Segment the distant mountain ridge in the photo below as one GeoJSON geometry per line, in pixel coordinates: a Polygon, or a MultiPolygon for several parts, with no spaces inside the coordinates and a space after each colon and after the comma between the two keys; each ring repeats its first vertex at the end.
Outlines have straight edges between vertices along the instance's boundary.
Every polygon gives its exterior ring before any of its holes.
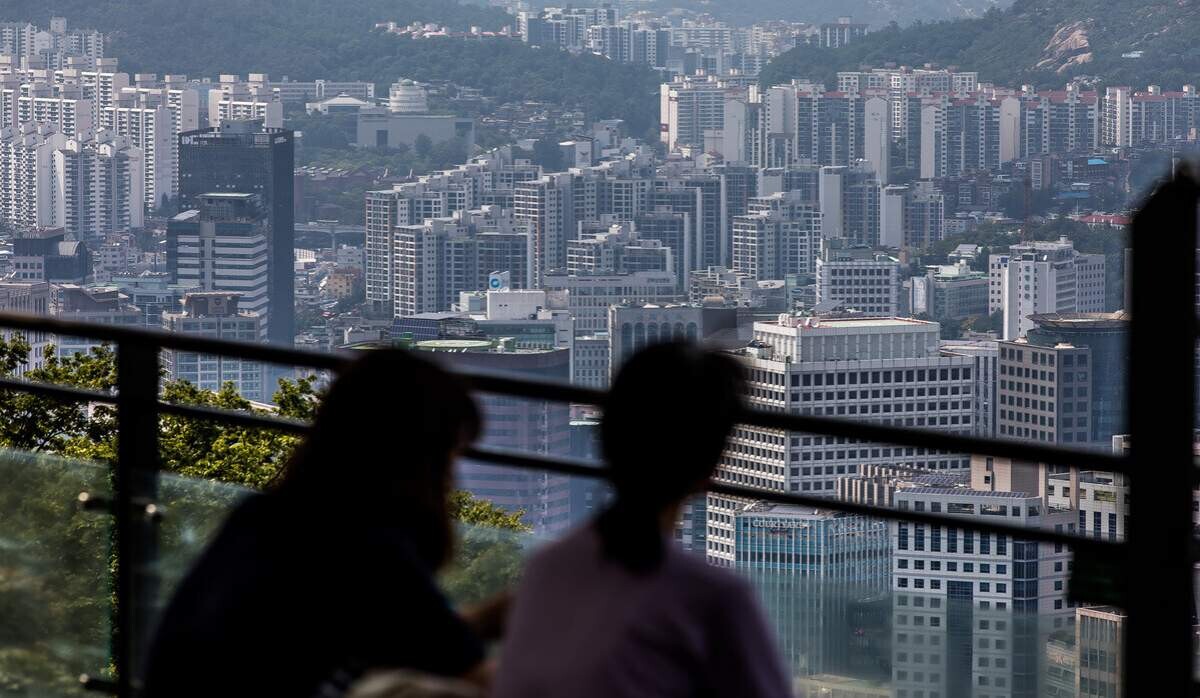
{"type": "Polygon", "coordinates": [[[1143,87],[1149,83],[1172,87],[1200,81],[1200,0],[1150,0],[1143,2],[1120,0],[1019,0],[1007,9],[989,11],[979,18],[916,24],[905,28],[891,27],[871,33],[860,43],[834,51],[801,47],[777,57],[764,72],[763,83],[784,82],[796,76],[830,81],[837,71],[893,63],[918,66],[928,62],[980,72],[981,79],[1007,85],[1032,84],[1043,87],[1060,86],[1072,78],[1096,78],[1095,82],[1143,87]]]}
{"type": "Polygon", "coordinates": [[[721,20],[741,24],[770,20],[802,21],[816,23],[833,21],[842,16],[850,16],[857,22],[864,22],[876,29],[895,22],[903,26],[918,21],[929,21],[980,16],[990,9],[1007,6],[1011,0],[806,0],[799,2],[795,0],[666,0],[656,0],[652,6],[657,10],[676,8],[709,13],[721,20]]]}

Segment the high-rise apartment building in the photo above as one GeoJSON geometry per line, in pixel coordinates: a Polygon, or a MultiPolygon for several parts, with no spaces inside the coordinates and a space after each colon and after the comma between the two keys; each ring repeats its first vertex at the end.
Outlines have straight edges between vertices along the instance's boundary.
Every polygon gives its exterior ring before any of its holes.
{"type": "Polygon", "coordinates": [[[676,82],[662,84],[660,91],[660,106],[662,139],[669,151],[683,146],[704,147],[707,132],[722,132],[725,127],[726,101],[745,100],[745,89],[736,83],[718,76],[704,75],[693,77],[686,77],[676,82]]]}
{"type": "Polygon", "coordinates": [[[507,273],[512,289],[532,289],[533,243],[526,224],[514,220],[511,212],[487,207],[481,210],[460,212],[451,217],[426,219],[422,224],[396,226],[392,233],[393,250],[390,265],[393,271],[394,317],[448,310],[462,292],[484,291],[488,288],[489,276],[492,272],[507,273]]]}
{"type": "Polygon", "coordinates": [[[880,244],[886,247],[913,249],[926,249],[944,238],[945,196],[928,181],[920,181],[912,185],[891,185],[884,188],[880,198],[880,244]]]}
{"type": "MultiPolygon", "coordinates": [[[[294,341],[294,161],[293,132],[286,129],[266,127],[259,121],[222,122],[219,127],[183,133],[180,137],[180,207],[184,210],[195,207],[197,201],[212,193],[227,192],[256,195],[266,216],[267,269],[272,310],[267,327],[267,335],[270,342],[291,345],[294,341]]],[[[243,307],[254,309],[248,294],[242,298],[243,307]]]]}
{"type": "Polygon", "coordinates": [[[17,229],[60,228],[75,239],[97,244],[109,234],[143,226],[143,153],[128,140],[106,131],[84,139],[70,137],[53,126],[30,123],[17,128],[0,128],[0,219],[17,229]]]}
{"type": "Polygon", "coordinates": [[[748,213],[734,218],[733,225],[733,269],[757,280],[783,279],[790,275],[812,275],[815,271],[815,263],[820,249],[822,214],[815,206],[804,202],[795,191],[750,199],[748,213]]]}
{"type": "Polygon", "coordinates": [[[1001,162],[1001,105],[999,100],[989,99],[981,93],[964,98],[954,98],[944,95],[932,103],[926,104],[921,111],[921,153],[920,176],[926,179],[962,176],[968,173],[995,170],[1001,162]]]}
{"type": "Polygon", "coordinates": [[[1031,316],[1035,314],[1081,312],[1103,312],[1105,308],[1105,260],[1103,255],[1078,253],[1068,238],[1062,237],[1059,241],[1022,243],[1011,246],[1007,254],[992,255],[989,259],[989,308],[994,308],[997,299],[1004,314],[1003,339],[1012,340],[1024,335],[1033,326],[1031,316]]]}
{"type": "Polygon", "coordinates": [[[874,247],[880,245],[880,207],[881,181],[875,172],[865,167],[827,166],[820,168],[818,197],[822,220],[822,237],[826,239],[842,238],[850,244],[874,247]]]}
{"type": "Polygon", "coordinates": [[[392,314],[395,302],[392,234],[398,226],[419,225],[428,219],[449,217],[458,212],[476,207],[476,183],[467,178],[450,176],[432,176],[415,183],[399,185],[389,190],[367,191],[365,205],[366,299],[372,311],[381,314],[392,314]]]}
{"type": "Polygon", "coordinates": [[[514,188],[513,209],[515,219],[527,223],[533,246],[533,284],[540,285],[547,272],[566,268],[566,242],[575,236],[575,223],[571,188],[572,182],[569,173],[543,175],[540,179],[516,183],[514,188]]]}

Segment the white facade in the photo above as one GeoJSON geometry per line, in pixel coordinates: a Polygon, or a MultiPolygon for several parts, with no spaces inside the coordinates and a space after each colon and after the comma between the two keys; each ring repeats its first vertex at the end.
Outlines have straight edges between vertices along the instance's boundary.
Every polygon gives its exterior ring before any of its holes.
{"type": "Polygon", "coordinates": [[[123,102],[122,105],[111,107],[105,111],[104,121],[115,133],[130,138],[145,154],[144,181],[143,190],[146,209],[154,210],[160,204],[163,196],[171,197],[177,195],[178,177],[178,133],[175,126],[175,117],[165,105],[153,106],[138,102],[123,102]]]}
{"type": "Polygon", "coordinates": [[[1078,253],[1068,239],[1063,238],[1055,242],[1035,242],[1013,245],[1007,255],[992,255],[989,259],[989,310],[994,306],[998,284],[1000,309],[1004,312],[1003,339],[1011,341],[1023,336],[1034,325],[1029,318],[1033,314],[1072,312],[1103,312],[1105,296],[1105,261],[1103,255],[1078,253]]]}
{"type": "Polygon", "coordinates": [[[870,255],[866,258],[840,257],[833,251],[828,259],[818,258],[816,262],[816,300],[818,304],[832,301],[842,303],[845,309],[858,311],[875,316],[898,316],[900,306],[900,265],[898,260],[885,254],[870,255]]]}
{"type": "MultiPolygon", "coordinates": [[[[974,429],[974,364],[971,358],[939,355],[939,324],[899,318],[817,320],[781,315],[779,323],[754,323],[754,338],[762,347],[744,350],[740,355],[749,375],[749,404],[760,409],[968,434],[974,429]]],[[[856,440],[739,426],[734,431],[716,476],[718,481],[770,490],[834,496],[836,481],[860,474],[860,468],[873,464],[903,465],[938,471],[960,471],[970,466],[968,457],[856,440]]],[[[707,559],[715,564],[732,565],[734,553],[732,515],[742,504],[733,498],[709,494],[707,559]]]]}
{"type": "Polygon", "coordinates": [[[70,137],[53,126],[29,123],[19,128],[0,128],[0,220],[23,229],[60,227],[80,240],[96,242],[108,234],[142,226],[142,152],[125,139],[103,131],[95,138],[79,139],[70,137]]]}
{"type": "Polygon", "coordinates": [[[576,322],[576,332],[584,334],[608,333],[609,308],[622,303],[635,302],[660,304],[674,301],[679,298],[675,275],[669,272],[642,272],[623,274],[582,274],[552,273],[545,277],[543,287],[548,290],[562,290],[567,292],[567,307],[576,322]]]}

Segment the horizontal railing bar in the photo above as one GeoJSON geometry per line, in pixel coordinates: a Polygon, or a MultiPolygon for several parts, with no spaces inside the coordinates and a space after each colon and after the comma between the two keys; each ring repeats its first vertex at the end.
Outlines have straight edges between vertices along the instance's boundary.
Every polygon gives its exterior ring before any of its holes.
{"type": "MultiPolygon", "coordinates": [[[[897,427],[839,419],[791,414],[748,408],[738,419],[739,423],[760,427],[852,438],[857,440],[1014,459],[1068,465],[1083,469],[1094,469],[1134,475],[1130,461],[1125,457],[1101,452],[1039,445],[1013,440],[989,439],[908,427],[897,427]]],[[[513,395],[525,398],[602,405],[605,395],[603,391],[560,383],[472,372],[459,372],[477,390],[513,395]]]]}
{"type": "Polygon", "coordinates": [[[899,427],[823,417],[779,413],[760,410],[748,410],[739,421],[761,427],[853,438],[858,441],[886,443],[952,452],[973,454],[1053,464],[1068,465],[1082,469],[1094,469],[1133,475],[1132,461],[1126,457],[1103,452],[1041,445],[1001,438],[993,439],[947,433],[920,428],[899,427]]]}
{"type": "Polygon", "coordinates": [[[455,371],[455,373],[467,381],[471,388],[478,391],[510,395],[528,399],[539,399],[560,402],[567,402],[600,406],[605,401],[605,391],[573,385],[566,383],[477,372],[455,371]]]}
{"type": "MultiPolygon", "coordinates": [[[[820,417],[747,409],[738,421],[758,427],[832,435],[860,440],[943,451],[988,455],[1037,462],[1056,463],[1136,475],[1128,459],[1115,455],[996,439],[988,439],[903,427],[897,427],[820,417]]],[[[13,313],[0,313],[0,326],[26,330],[79,336],[114,342],[143,342],[170,349],[233,356],[247,359],[336,370],[345,366],[351,358],[342,354],[322,353],[126,327],[86,323],[13,313]]],[[[596,404],[603,403],[604,393],[595,389],[516,377],[464,372],[463,377],[476,389],[524,398],[596,404]]],[[[41,386],[31,383],[9,381],[9,387],[79,401],[113,402],[113,396],[64,387],[41,386]]],[[[297,431],[299,426],[273,422],[269,427],[297,431]]],[[[222,415],[216,411],[205,414],[206,419],[222,420],[222,415]]],[[[251,422],[239,416],[230,418],[247,425],[251,422]]]]}
{"type": "Polygon", "coordinates": [[[66,385],[51,384],[18,379],[0,378],[0,390],[6,390],[24,392],[62,401],[83,403],[90,402],[109,404],[116,404],[117,396],[112,393],[92,390],[66,385]]]}
{"type": "Polygon", "coordinates": [[[159,410],[166,414],[252,428],[259,428],[303,435],[311,431],[311,424],[300,420],[249,412],[160,401],[159,410]]]}
{"type": "MultiPolygon", "coordinates": [[[[1121,552],[1125,543],[1089,538],[1040,529],[995,523],[983,520],[887,508],[852,502],[770,490],[763,490],[713,481],[706,486],[706,491],[750,500],[817,508],[882,519],[900,520],[937,526],[945,526],[1009,536],[1022,540],[1067,544],[1077,549],[1088,549],[1096,554],[1107,555],[1121,552]]],[[[559,474],[608,479],[603,465],[573,459],[565,460],[533,454],[477,447],[465,451],[464,457],[494,465],[539,470],[559,474]]]]}
{"type": "Polygon", "coordinates": [[[116,344],[123,342],[145,343],[164,349],[236,357],[262,362],[331,370],[336,370],[345,366],[352,358],[340,353],[329,353],[281,347],[268,344],[257,344],[209,338],[187,334],[113,325],[79,322],[12,312],[0,312],[0,327],[35,332],[43,332],[90,339],[116,344]]]}

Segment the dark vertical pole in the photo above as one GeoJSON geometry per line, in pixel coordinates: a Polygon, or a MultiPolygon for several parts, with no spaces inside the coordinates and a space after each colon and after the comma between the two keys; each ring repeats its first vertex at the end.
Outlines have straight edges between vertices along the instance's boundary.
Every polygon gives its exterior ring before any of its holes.
{"type": "Polygon", "coordinates": [[[117,564],[115,587],[116,607],[113,650],[113,660],[117,671],[118,693],[123,698],[131,698],[136,694],[140,660],[148,627],[149,614],[156,592],[157,541],[153,523],[145,508],[154,501],[157,488],[158,453],[158,414],[159,364],[157,347],[125,341],[117,347],[118,399],[117,409],[118,447],[113,489],[117,564]]]}
{"type": "Polygon", "coordinates": [[[1190,553],[1192,530],[1193,443],[1196,324],[1195,298],[1196,270],[1197,185],[1190,175],[1182,174],[1156,191],[1135,218],[1132,231],[1133,271],[1130,396],[1131,453],[1136,470],[1131,489],[1128,615],[1125,642],[1125,695],[1191,695],[1194,657],[1192,644],[1193,574],[1190,553]]]}

